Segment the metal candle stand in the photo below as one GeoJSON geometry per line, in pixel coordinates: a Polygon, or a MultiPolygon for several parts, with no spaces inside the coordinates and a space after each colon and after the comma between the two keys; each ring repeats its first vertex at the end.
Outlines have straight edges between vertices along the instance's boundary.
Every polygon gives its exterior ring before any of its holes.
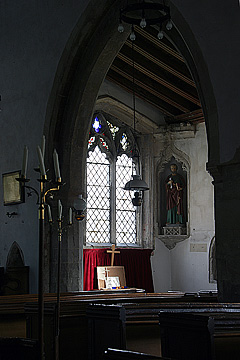
{"type": "Polygon", "coordinates": [[[62,205],[60,200],[58,200],[58,221],[57,219],[58,225],[58,256],[57,277],[57,307],[56,326],[55,347],[55,359],[58,360],[59,358],[59,345],[60,325],[60,285],[61,265],[61,247],[62,237],[63,231],[73,224],[72,221],[72,208],[69,209],[69,219],[68,224],[64,227],[62,226],[63,222],[62,217],[62,205]]]}
{"type": "Polygon", "coordinates": [[[38,199],[37,203],[39,206],[39,268],[38,291],[38,335],[40,355],[40,359],[43,360],[44,358],[44,302],[43,279],[44,257],[44,224],[46,201],[46,197],[52,195],[53,192],[58,191],[63,184],[61,180],[58,158],[57,153],[55,149],[53,155],[55,172],[56,176],[56,181],[53,186],[46,190],[46,184],[52,182],[47,179],[44,162],[45,142],[45,137],[43,137],[42,144],[42,149],[38,145],[37,149],[39,162],[39,169],[34,169],[40,173],[40,177],[38,180],[40,184],[40,188],[38,192],[34,187],[32,187],[26,184],[31,180],[26,177],[27,164],[28,156],[28,149],[25,145],[24,152],[22,169],[20,178],[15,179],[25,188],[32,190],[36,194],[38,199]]]}

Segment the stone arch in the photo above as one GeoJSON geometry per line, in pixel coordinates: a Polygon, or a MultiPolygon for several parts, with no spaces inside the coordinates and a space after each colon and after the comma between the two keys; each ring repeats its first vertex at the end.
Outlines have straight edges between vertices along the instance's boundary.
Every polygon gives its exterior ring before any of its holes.
{"type": "MultiPolygon", "coordinates": [[[[68,169],[64,173],[64,177],[67,181],[68,188],[74,189],[78,193],[80,184],[84,181],[85,161],[81,160],[86,158],[86,144],[91,120],[99,88],[104,79],[109,67],[126,39],[127,33],[122,36],[116,30],[118,19],[116,8],[120,7],[122,2],[112,1],[114,2],[102,1],[100,6],[96,0],[92,0],[77,24],[67,43],[58,67],[48,104],[44,132],[48,135],[50,148],[48,150],[50,163],[52,161],[51,156],[53,147],[57,147],[62,165],[68,169]],[[77,174],[75,165],[76,157],[77,156],[78,167],[77,174]],[[76,175],[80,181],[74,182],[76,175]],[[101,32],[101,41],[99,41],[99,35],[101,32]],[[74,168],[74,178],[71,173],[74,168]]],[[[80,190],[84,191],[83,187],[80,190]]]]}
{"type": "MultiPolygon", "coordinates": [[[[122,1],[103,1],[91,0],[84,13],[79,20],[68,41],[61,57],[48,103],[44,129],[47,139],[48,148],[46,150],[46,155],[49,164],[52,164],[52,157],[53,147],[58,150],[63,179],[66,184],[59,194],[65,209],[72,205],[76,196],[81,193],[85,198],[85,173],[88,135],[98,91],[112,62],[129,34],[119,34],[116,30],[118,23],[118,13],[117,8],[121,7],[122,1]],[[101,33],[101,41],[98,40],[101,33]]],[[[65,256],[66,270],[61,278],[62,287],[61,291],[69,291],[82,288],[82,268],[79,264],[81,263],[82,246],[85,239],[85,222],[75,223],[73,227],[64,233],[67,240],[65,256]],[[71,259],[73,252],[75,260],[73,264],[71,259]]],[[[55,291],[55,280],[50,285],[50,291],[55,291]]],[[[57,242],[53,239],[53,251],[57,249],[57,242]]],[[[51,270],[52,275],[56,270],[56,263],[51,270]]]]}
{"type": "MultiPolygon", "coordinates": [[[[100,6],[98,0],[91,0],[87,8],[74,29],[67,43],[58,67],[48,105],[44,131],[52,141],[47,142],[53,147],[57,147],[62,158],[63,156],[63,146],[65,155],[63,161],[71,165],[71,151],[73,147],[81,148],[83,155],[86,150],[85,142],[88,132],[89,124],[99,88],[111,64],[128,35],[127,31],[120,35],[116,30],[118,19],[118,11],[125,1],[102,1],[100,6]],[[101,32],[101,41],[99,41],[99,32],[101,32]],[[89,25],[89,18],[94,19],[89,25]]],[[[173,0],[170,4],[172,18],[174,25],[172,36],[176,47],[185,59],[196,84],[203,109],[206,123],[209,147],[209,163],[217,162],[219,158],[218,153],[218,137],[215,130],[218,129],[216,105],[207,67],[198,44],[189,26],[178,8],[174,4],[173,0]]],[[[48,149],[50,154],[52,149],[48,149]]]]}
{"type": "Polygon", "coordinates": [[[181,8],[174,5],[175,0],[171,0],[171,14],[174,25],[173,31],[174,45],[184,58],[196,85],[204,116],[208,142],[208,162],[207,167],[209,171],[213,170],[220,160],[219,149],[218,116],[217,107],[212,85],[207,66],[200,47],[189,25],[181,13],[181,8]]]}
{"type": "MultiPolygon", "coordinates": [[[[99,88],[111,64],[128,35],[127,31],[120,35],[116,30],[118,23],[118,12],[125,2],[116,0],[112,1],[104,0],[100,2],[96,0],[90,0],[86,9],[76,25],[67,43],[57,69],[52,90],[48,102],[44,131],[47,136],[49,147],[46,151],[48,163],[52,163],[52,151],[55,146],[58,151],[62,168],[62,177],[66,183],[65,187],[61,190],[61,197],[66,207],[72,205],[74,197],[81,193],[85,196],[85,169],[87,148],[86,146],[90,123],[99,88]],[[101,41],[98,40],[101,33],[101,41]]],[[[218,159],[218,138],[215,131],[218,127],[216,107],[210,79],[201,51],[188,25],[179,10],[171,2],[173,24],[175,25],[176,45],[187,62],[197,86],[206,121],[209,144],[209,160],[210,168],[218,159]]],[[[67,232],[68,240],[68,248],[78,249],[80,254],[81,244],[84,239],[83,231],[84,224],[77,225],[67,232]]],[[[81,270],[76,262],[71,270],[79,274],[75,279],[65,279],[65,290],[75,290],[81,288],[81,270]]]]}

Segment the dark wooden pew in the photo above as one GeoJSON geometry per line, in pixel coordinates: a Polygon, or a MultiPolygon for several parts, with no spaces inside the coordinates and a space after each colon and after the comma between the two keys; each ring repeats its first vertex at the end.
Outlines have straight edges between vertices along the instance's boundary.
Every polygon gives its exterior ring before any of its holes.
{"type": "Polygon", "coordinates": [[[103,359],[104,360],[158,360],[156,359],[163,360],[171,360],[168,358],[164,358],[143,353],[128,351],[129,350],[125,350],[113,349],[109,348],[104,352],[103,359]]]}
{"type": "MultiPolygon", "coordinates": [[[[78,359],[79,350],[87,358],[87,343],[88,339],[86,310],[89,303],[110,304],[127,303],[134,304],[138,307],[145,306],[155,308],[158,303],[165,308],[167,304],[171,305],[175,308],[177,303],[188,304],[194,301],[195,303],[210,302],[217,305],[217,300],[215,296],[211,294],[206,294],[200,296],[197,294],[172,293],[148,294],[142,292],[112,291],[101,291],[67,293],[61,294],[60,335],[60,350],[61,354],[71,354],[72,359],[78,359]]],[[[27,294],[29,295],[5,296],[0,296],[0,336],[9,337],[22,337],[37,338],[37,314],[38,308],[37,303],[38,299],[37,295],[27,294]]],[[[45,310],[45,324],[46,328],[45,333],[46,360],[54,358],[54,344],[56,312],[56,294],[44,294],[45,310]]],[[[141,336],[141,328],[136,328],[136,335],[141,336]]]]}
{"type": "MultiPolygon", "coordinates": [[[[89,295],[75,297],[67,296],[67,298],[61,297],[60,316],[60,355],[64,356],[67,355],[73,359],[78,359],[79,351],[87,360],[88,354],[88,323],[86,314],[87,308],[90,303],[100,303],[111,304],[125,302],[127,301],[135,303],[146,301],[152,302],[153,301],[175,301],[180,298],[171,296],[167,298],[162,295],[155,294],[149,295],[145,294],[122,294],[118,293],[105,295],[105,293],[98,296],[89,294],[89,295]]],[[[45,301],[45,338],[46,360],[54,359],[54,340],[56,332],[54,325],[56,322],[56,303],[45,301]]],[[[36,303],[29,303],[25,305],[26,314],[27,330],[26,335],[30,338],[35,338],[37,335],[37,330],[38,308],[36,303]]]]}
{"type": "MultiPolygon", "coordinates": [[[[104,351],[109,347],[145,352],[157,356],[161,356],[177,358],[175,353],[162,352],[162,347],[161,343],[163,334],[160,330],[159,323],[159,314],[161,310],[163,315],[171,311],[176,313],[181,312],[186,312],[186,315],[193,313],[210,316],[212,313],[216,318],[224,315],[226,319],[225,330],[225,334],[228,333],[230,337],[235,336],[232,330],[232,322],[229,322],[230,316],[234,319],[240,319],[240,304],[230,304],[192,303],[177,303],[123,304],[115,305],[93,304],[88,306],[87,313],[89,321],[89,360],[101,359],[104,351]]],[[[168,341],[166,335],[165,340],[168,341]]],[[[181,359],[185,359],[184,355],[181,359]]],[[[205,360],[204,356],[201,360],[205,360]]],[[[202,321],[205,318],[201,317],[202,321]]],[[[221,325],[218,325],[219,330],[221,325]]]]}
{"type": "Polygon", "coordinates": [[[36,360],[40,359],[39,354],[39,350],[38,341],[36,340],[17,338],[0,338],[0,360],[31,360],[36,359],[36,360]]]}
{"type": "Polygon", "coordinates": [[[160,312],[159,319],[161,332],[162,354],[166,356],[181,360],[225,360],[227,359],[236,360],[240,358],[240,313],[232,313],[229,307],[228,311],[220,313],[209,312],[187,313],[180,313],[176,311],[169,312],[160,312]]]}
{"type": "MultiPolygon", "coordinates": [[[[21,337],[23,338],[27,336],[26,314],[25,311],[26,304],[37,304],[38,300],[38,294],[23,294],[25,295],[5,296],[0,296],[0,336],[5,337],[21,337]]],[[[61,303],[83,301],[87,303],[97,301],[111,301],[111,299],[121,302],[121,299],[125,299],[134,295],[134,298],[145,297],[145,293],[141,292],[132,291],[128,292],[119,292],[117,293],[112,291],[106,292],[95,291],[87,292],[83,292],[65,293],[61,294],[61,303]]],[[[46,304],[51,303],[56,303],[57,298],[55,294],[44,294],[44,301],[46,304]]]]}
{"type": "MultiPolygon", "coordinates": [[[[204,301],[209,302],[217,302],[216,296],[208,295],[203,297],[196,294],[185,295],[184,293],[174,293],[148,294],[131,290],[130,292],[126,291],[101,291],[92,291],[88,292],[86,291],[70,293],[65,293],[61,294],[61,307],[66,308],[63,304],[72,303],[68,307],[77,308],[79,302],[84,302],[84,304],[95,303],[120,303],[125,302],[140,303],[147,302],[151,303],[158,302],[200,302],[204,301]]],[[[0,336],[5,337],[27,337],[25,308],[29,308],[25,304],[37,304],[38,298],[38,294],[25,294],[27,295],[4,296],[0,296],[0,336]]],[[[56,294],[44,294],[44,302],[47,304],[56,302],[56,294]]]]}

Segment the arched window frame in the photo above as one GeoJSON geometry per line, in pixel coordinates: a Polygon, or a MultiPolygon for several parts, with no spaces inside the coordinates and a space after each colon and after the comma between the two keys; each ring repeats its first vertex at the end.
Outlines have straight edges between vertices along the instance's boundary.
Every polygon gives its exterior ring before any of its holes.
{"type": "MultiPolygon", "coordinates": [[[[134,155],[136,151],[139,155],[139,148],[131,128],[117,119],[107,114],[100,112],[94,114],[89,135],[88,154],[96,148],[98,145],[102,153],[105,153],[110,165],[110,196],[111,200],[110,213],[110,235],[111,243],[96,243],[88,242],[87,237],[85,246],[105,246],[111,244],[116,244],[116,166],[117,158],[122,155],[125,154],[132,159],[135,166],[135,171],[139,172],[140,158],[138,162],[134,155]],[[128,142],[128,146],[124,149],[121,144],[122,134],[126,134],[128,142]],[[93,126],[96,117],[99,119],[101,127],[97,133],[93,126]],[[115,132],[110,130],[109,124],[111,124],[119,129],[115,132]],[[107,146],[103,146],[105,141],[107,146]]],[[[141,230],[142,224],[142,211],[141,207],[136,207],[136,243],[121,243],[121,245],[142,247],[142,234],[141,230]]],[[[130,193],[126,191],[126,195],[130,197],[130,193]]],[[[130,176],[126,181],[130,180],[130,176]]]]}

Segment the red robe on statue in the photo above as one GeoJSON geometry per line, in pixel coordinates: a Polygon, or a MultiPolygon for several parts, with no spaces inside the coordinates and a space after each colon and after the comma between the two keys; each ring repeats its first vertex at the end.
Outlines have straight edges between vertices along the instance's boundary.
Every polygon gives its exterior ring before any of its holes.
{"type": "Polygon", "coordinates": [[[184,179],[181,174],[175,173],[177,174],[170,174],[167,178],[165,182],[166,183],[167,201],[167,211],[168,209],[167,218],[167,223],[174,224],[179,223],[183,223],[183,217],[184,213],[183,208],[183,190],[185,187],[185,183],[184,179]],[[169,183],[170,180],[172,180],[172,184],[170,186],[169,183]]]}

